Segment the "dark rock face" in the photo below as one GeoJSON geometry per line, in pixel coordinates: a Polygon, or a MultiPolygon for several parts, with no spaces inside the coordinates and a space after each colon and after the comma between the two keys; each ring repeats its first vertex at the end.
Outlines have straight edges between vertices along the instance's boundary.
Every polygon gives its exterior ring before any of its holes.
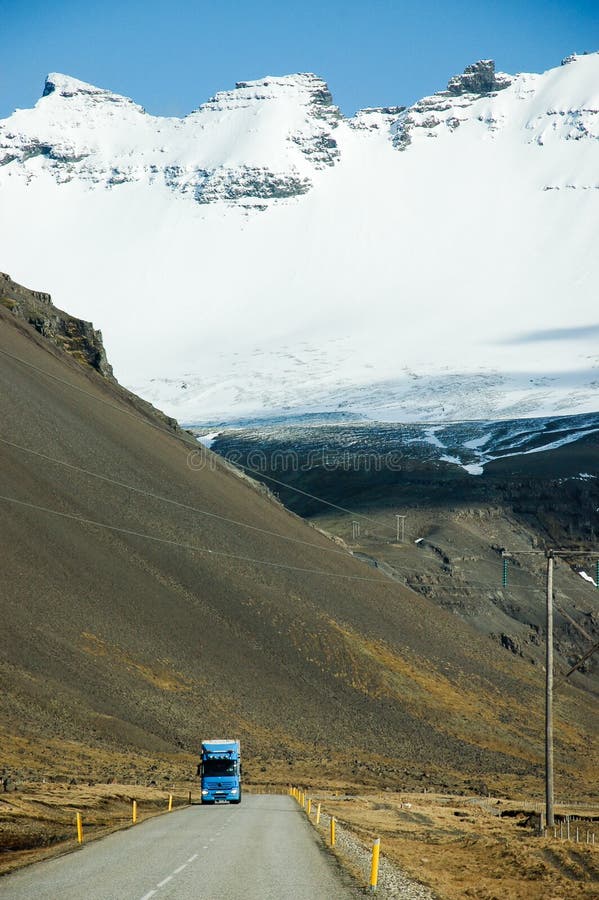
{"type": "Polygon", "coordinates": [[[512,82],[507,76],[503,75],[496,76],[494,60],[481,60],[466,67],[463,74],[454,76],[448,81],[447,91],[453,95],[460,95],[465,93],[486,94],[506,88],[512,82]]]}
{"type": "Polygon", "coordinates": [[[93,327],[92,323],[73,317],[54,306],[49,293],[30,290],[16,283],[6,274],[0,272],[0,305],[10,310],[13,314],[29,323],[40,333],[84,365],[88,365],[110,380],[114,380],[112,368],[108,362],[103,343],[101,332],[93,327]]]}
{"type": "Polygon", "coordinates": [[[51,78],[46,78],[42,95],[42,97],[46,97],[53,93],[56,89],[56,85],[49,79],[51,78]]]}
{"type": "Polygon", "coordinates": [[[283,199],[300,195],[306,193],[312,185],[308,179],[292,173],[276,173],[264,168],[246,166],[233,169],[226,169],[198,172],[198,181],[194,196],[199,203],[209,203],[219,200],[234,202],[249,198],[261,200],[283,199]]]}

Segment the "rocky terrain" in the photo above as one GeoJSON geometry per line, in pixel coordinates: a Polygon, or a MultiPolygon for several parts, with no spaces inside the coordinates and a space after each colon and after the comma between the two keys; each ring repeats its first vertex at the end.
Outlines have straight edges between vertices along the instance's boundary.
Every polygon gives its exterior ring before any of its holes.
{"type": "Polygon", "coordinates": [[[76,318],[55,307],[48,293],[30,290],[16,283],[5,273],[0,272],[0,304],[16,316],[32,325],[39,333],[67,352],[70,356],[93,368],[106,378],[113,380],[113,371],[107,359],[101,332],[95,329],[91,323],[76,318]]]}
{"type": "MultiPolygon", "coordinates": [[[[568,547],[576,553],[559,561],[556,573],[556,653],[564,673],[599,639],[599,592],[596,587],[599,520],[598,417],[593,415],[545,420],[530,419],[511,422],[471,422],[442,426],[398,426],[376,423],[248,425],[244,428],[225,428],[201,437],[212,449],[268,485],[288,507],[344,541],[356,555],[458,616],[504,649],[536,666],[543,666],[545,614],[543,557],[516,556],[508,564],[508,584],[504,586],[501,551],[568,547]],[[400,524],[396,515],[403,515],[403,542],[400,524]],[[589,549],[587,558],[578,551],[589,549]]],[[[574,677],[594,696],[597,690],[597,662],[591,658],[574,677]]]]}

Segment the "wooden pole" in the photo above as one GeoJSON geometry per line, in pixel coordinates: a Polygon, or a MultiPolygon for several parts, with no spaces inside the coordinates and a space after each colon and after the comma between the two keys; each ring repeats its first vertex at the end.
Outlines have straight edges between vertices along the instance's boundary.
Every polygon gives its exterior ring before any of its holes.
{"type": "Polygon", "coordinates": [[[554,558],[552,550],[547,550],[547,581],[546,614],[546,721],[545,747],[546,789],[546,822],[549,827],[554,826],[554,782],[553,759],[553,574],[554,558]]]}

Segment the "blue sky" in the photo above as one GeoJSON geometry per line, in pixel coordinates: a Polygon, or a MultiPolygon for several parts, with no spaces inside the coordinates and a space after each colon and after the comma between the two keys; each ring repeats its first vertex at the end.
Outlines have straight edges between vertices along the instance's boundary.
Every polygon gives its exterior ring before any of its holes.
{"type": "Polygon", "coordinates": [[[540,71],[558,64],[571,51],[599,50],[599,0],[573,2],[550,0],[451,0],[447,2],[386,0],[327,2],[284,0],[224,0],[220,2],[137,0],[105,0],[97,4],[75,0],[0,0],[0,118],[9,115],[14,108],[32,106],[41,94],[44,76],[51,71],[63,72],[131,97],[153,114],[185,115],[218,90],[231,88],[236,81],[301,71],[314,71],[326,78],[336,101],[347,115],[364,106],[406,104],[445,86],[448,78],[479,58],[495,58],[498,68],[509,72],[540,71]]]}

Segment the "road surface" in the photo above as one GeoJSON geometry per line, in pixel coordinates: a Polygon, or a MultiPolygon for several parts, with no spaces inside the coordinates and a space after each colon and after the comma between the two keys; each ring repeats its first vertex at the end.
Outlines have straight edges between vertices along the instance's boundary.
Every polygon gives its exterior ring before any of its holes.
{"type": "Polygon", "coordinates": [[[305,815],[290,797],[270,795],[246,795],[240,805],[194,806],[152,819],[84,846],[79,850],[59,858],[36,864],[0,879],[0,900],[158,900],[326,900],[342,900],[358,896],[331,856],[324,851],[305,815]]]}

